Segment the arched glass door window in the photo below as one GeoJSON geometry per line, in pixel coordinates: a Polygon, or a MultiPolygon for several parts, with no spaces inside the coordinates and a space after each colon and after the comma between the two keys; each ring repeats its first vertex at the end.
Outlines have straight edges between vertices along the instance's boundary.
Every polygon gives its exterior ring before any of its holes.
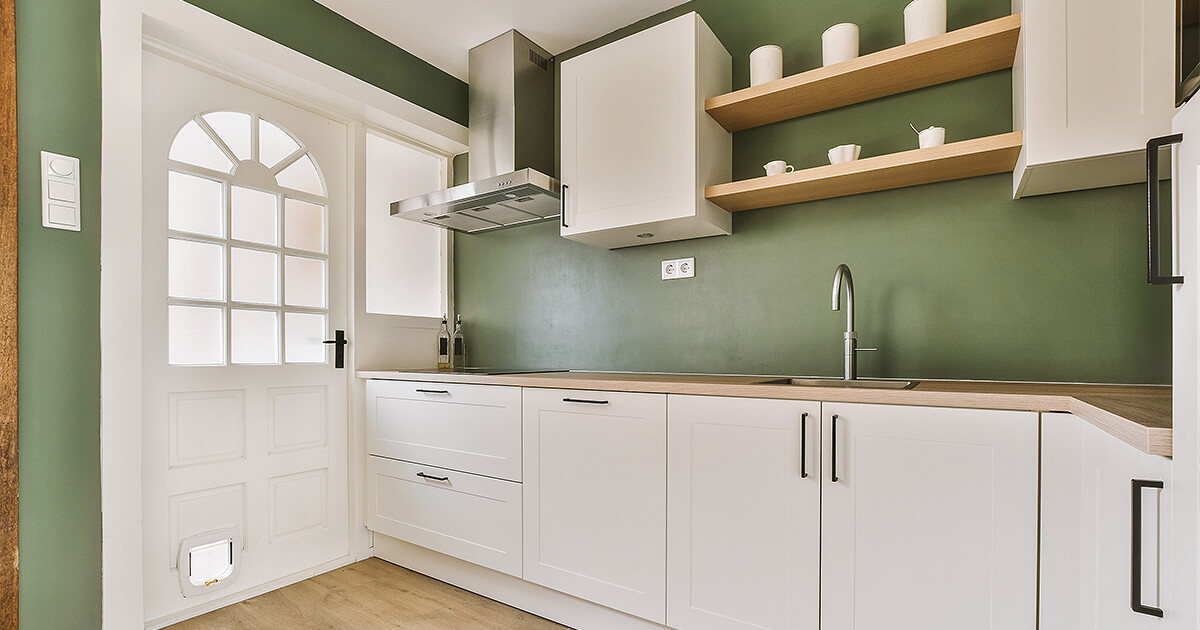
{"type": "Polygon", "coordinates": [[[174,139],[169,153],[168,192],[168,363],[193,366],[266,365],[327,362],[324,346],[328,315],[328,191],[318,165],[301,140],[280,126],[251,113],[222,111],[200,114],[185,124],[174,139]]]}

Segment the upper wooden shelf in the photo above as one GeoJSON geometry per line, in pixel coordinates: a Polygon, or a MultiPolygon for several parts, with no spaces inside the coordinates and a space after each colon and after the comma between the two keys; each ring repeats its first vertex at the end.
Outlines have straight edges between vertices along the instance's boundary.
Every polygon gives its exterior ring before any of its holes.
{"type": "Polygon", "coordinates": [[[706,198],[729,212],[741,211],[917,185],[1013,171],[1022,146],[1022,132],[1012,132],[1004,134],[862,159],[839,164],[821,166],[779,175],[761,177],[706,187],[706,198]]]}
{"type": "Polygon", "coordinates": [[[950,32],[946,34],[872,53],[854,59],[708,99],[705,106],[707,112],[728,131],[733,132],[929,86],[1012,67],[1014,60],[1021,23],[1020,13],[950,32]]]}

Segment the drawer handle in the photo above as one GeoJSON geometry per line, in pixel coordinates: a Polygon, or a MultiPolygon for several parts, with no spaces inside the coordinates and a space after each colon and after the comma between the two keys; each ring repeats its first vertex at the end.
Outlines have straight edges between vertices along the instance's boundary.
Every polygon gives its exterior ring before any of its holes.
{"type": "Polygon", "coordinates": [[[574,403],[586,404],[601,405],[606,405],[610,402],[606,400],[593,400],[585,399],[567,398],[563,398],[563,402],[574,403]]]}
{"type": "Polygon", "coordinates": [[[448,395],[451,393],[447,390],[441,390],[419,389],[414,390],[419,393],[430,394],[435,394],[448,395]]]}
{"type": "Polygon", "coordinates": [[[1142,501],[1141,494],[1143,488],[1151,488],[1164,489],[1164,481],[1132,479],[1131,484],[1132,490],[1131,557],[1131,608],[1134,612],[1160,618],[1164,616],[1163,610],[1142,604],[1141,599],[1141,589],[1142,567],[1141,559],[1142,543],[1142,501]]]}
{"type": "Polygon", "coordinates": [[[444,482],[448,482],[450,478],[446,477],[440,477],[429,475],[423,472],[418,472],[417,476],[425,479],[444,482]]]}
{"type": "Polygon", "coordinates": [[[806,468],[806,464],[807,456],[806,452],[807,432],[807,413],[802,413],[801,420],[801,478],[807,478],[808,474],[806,468]]]}

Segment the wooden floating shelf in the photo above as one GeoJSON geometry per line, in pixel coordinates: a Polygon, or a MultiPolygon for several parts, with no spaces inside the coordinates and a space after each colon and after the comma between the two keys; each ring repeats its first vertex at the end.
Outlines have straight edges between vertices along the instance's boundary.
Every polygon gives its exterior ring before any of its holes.
{"type": "Polygon", "coordinates": [[[733,132],[1007,68],[1013,66],[1021,22],[1020,13],[964,28],[938,36],[873,53],[830,66],[824,67],[708,99],[705,106],[707,112],[728,131],[733,132]]]}
{"type": "Polygon", "coordinates": [[[1022,132],[1010,133],[969,140],[923,149],[918,149],[775,175],[710,186],[706,188],[706,198],[725,210],[732,212],[817,200],[1012,171],[1015,167],[1022,145],[1022,132]]]}

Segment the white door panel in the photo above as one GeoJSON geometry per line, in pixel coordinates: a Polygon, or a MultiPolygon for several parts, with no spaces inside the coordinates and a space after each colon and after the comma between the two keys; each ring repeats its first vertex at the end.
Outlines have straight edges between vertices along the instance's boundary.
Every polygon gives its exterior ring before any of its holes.
{"type": "Polygon", "coordinates": [[[318,343],[346,325],[347,126],[152,54],[144,54],[144,222],[143,226],[144,396],[143,514],[146,620],[154,620],[346,557],[349,553],[345,371],[333,368],[333,351],[318,343]],[[184,600],[175,568],[181,538],[226,527],[238,528],[245,546],[239,578],[227,586],[184,600]],[[219,253],[215,263],[184,268],[182,258],[169,255],[168,238],[172,244],[196,244],[219,253]],[[218,328],[186,328],[168,322],[168,306],[212,317],[218,328]],[[187,146],[172,144],[181,128],[197,146],[207,146],[201,160],[187,157],[187,146]],[[206,368],[178,364],[189,348],[212,360],[206,368]],[[202,296],[186,282],[195,277],[206,294],[202,296]],[[213,134],[225,141],[225,148],[211,141],[213,134]]]}

